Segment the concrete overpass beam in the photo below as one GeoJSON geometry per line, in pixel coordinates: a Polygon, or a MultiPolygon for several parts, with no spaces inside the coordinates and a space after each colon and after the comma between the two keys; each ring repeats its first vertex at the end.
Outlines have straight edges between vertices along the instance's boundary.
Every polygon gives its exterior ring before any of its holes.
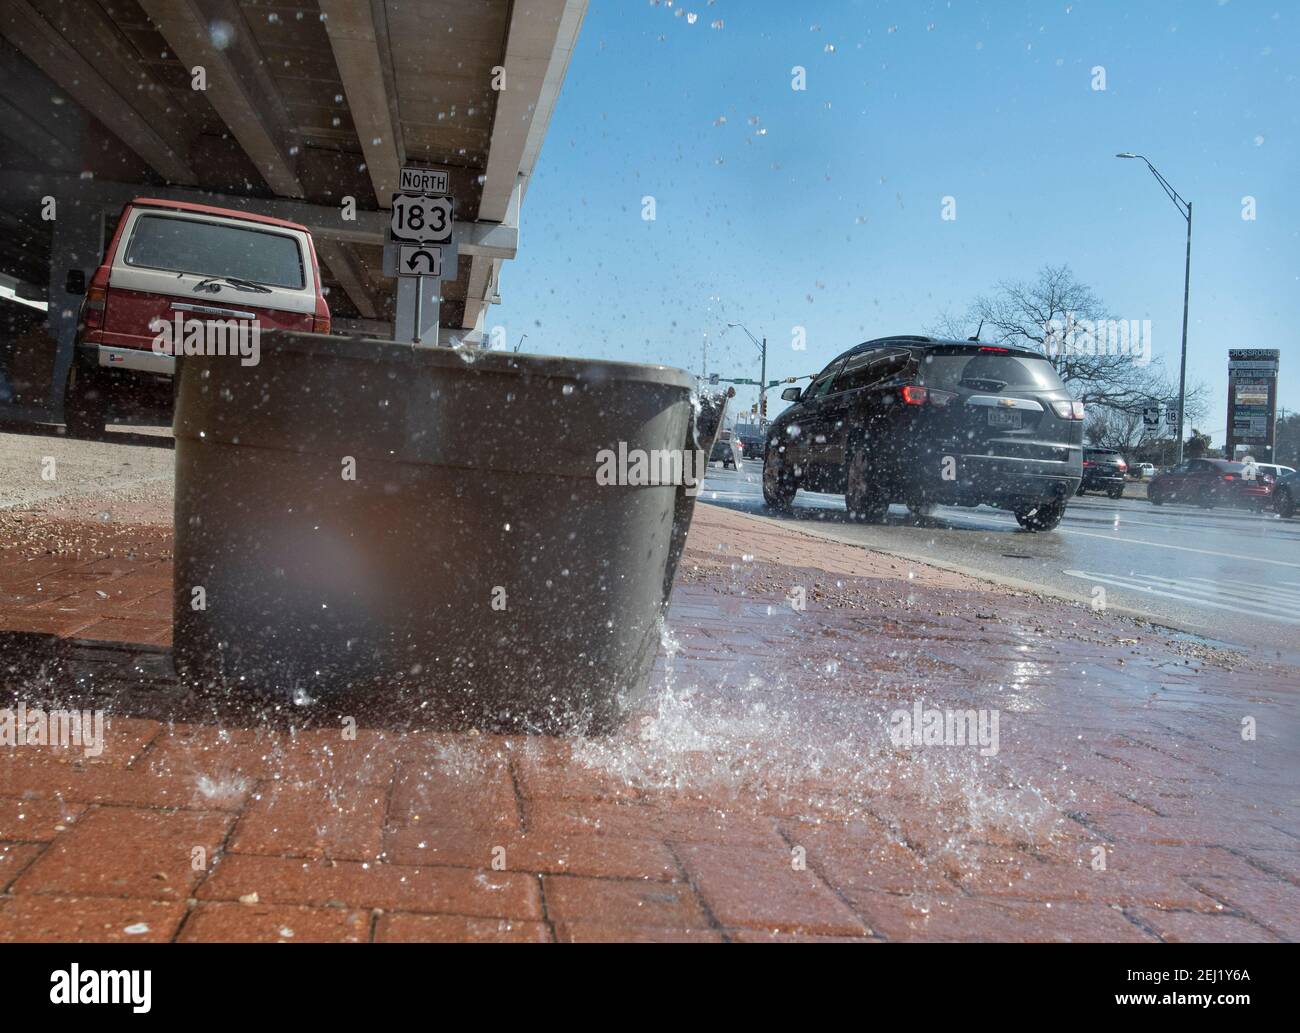
{"type": "Polygon", "coordinates": [[[364,155],[378,205],[388,208],[391,193],[397,189],[403,151],[394,124],[379,41],[380,31],[374,22],[372,6],[356,0],[319,0],[335,61],[364,155]]]}
{"type": "Polygon", "coordinates": [[[505,55],[506,88],[498,94],[479,216],[484,221],[505,221],[518,176],[529,178],[565,76],[588,0],[527,0],[513,5],[505,55]]]}
{"type": "MultiPolygon", "coordinates": [[[[112,65],[115,69],[110,82],[29,0],[6,0],[0,7],[0,32],[58,86],[169,182],[192,185],[199,181],[189,162],[182,131],[157,118],[156,112],[144,113],[136,106],[137,94],[136,85],[149,76],[120,53],[100,51],[94,55],[101,66],[112,65]]],[[[98,5],[87,5],[84,18],[103,17],[98,5]]]]}
{"type": "Polygon", "coordinates": [[[378,314],[378,304],[370,289],[366,278],[347,243],[337,240],[320,238],[315,241],[318,255],[339,283],[362,317],[366,319],[376,319],[378,314]]]}
{"type": "Polygon", "coordinates": [[[282,196],[300,198],[306,193],[297,173],[297,161],[291,152],[296,136],[263,57],[235,0],[139,0],[142,8],[188,68],[202,66],[206,71],[207,89],[205,95],[272,190],[282,196]],[[209,27],[218,20],[230,24],[234,30],[223,50],[215,43],[209,27]]]}

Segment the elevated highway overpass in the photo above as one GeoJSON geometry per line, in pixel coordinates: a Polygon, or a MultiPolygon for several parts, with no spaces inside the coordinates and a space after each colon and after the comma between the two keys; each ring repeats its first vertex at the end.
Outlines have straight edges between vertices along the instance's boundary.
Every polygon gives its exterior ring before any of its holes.
{"type": "Polygon", "coordinates": [[[587,0],[6,0],[0,7],[0,280],[23,296],[48,301],[50,333],[57,345],[49,403],[57,409],[71,356],[79,298],[63,291],[68,270],[94,271],[121,204],[139,195],[198,201],[293,219],[313,229],[336,330],[390,335],[396,282],[382,275],[382,241],[390,196],[403,163],[446,167],[457,204],[460,263],[456,279],[442,282],[441,340],[480,344],[491,329],[486,310],[498,297],[502,264],[517,252],[520,209],[585,15],[587,0]]]}

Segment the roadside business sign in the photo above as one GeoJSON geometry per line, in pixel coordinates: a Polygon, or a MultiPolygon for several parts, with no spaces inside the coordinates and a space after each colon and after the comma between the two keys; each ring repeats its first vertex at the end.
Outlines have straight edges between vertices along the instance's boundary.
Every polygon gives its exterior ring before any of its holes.
{"type": "Polygon", "coordinates": [[[1280,349],[1233,349],[1229,351],[1228,374],[1228,407],[1226,427],[1225,457],[1232,458],[1239,447],[1245,447],[1263,461],[1272,461],[1273,454],[1277,399],[1277,384],[1280,355],[1280,349]]]}

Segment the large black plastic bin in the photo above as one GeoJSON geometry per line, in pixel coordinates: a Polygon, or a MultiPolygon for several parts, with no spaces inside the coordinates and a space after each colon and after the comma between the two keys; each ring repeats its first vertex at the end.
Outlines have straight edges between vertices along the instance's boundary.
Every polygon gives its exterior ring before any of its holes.
{"type": "Polygon", "coordinates": [[[682,486],[611,486],[596,483],[597,454],[601,449],[709,449],[713,429],[697,430],[692,376],[666,367],[439,348],[309,334],[271,334],[262,339],[260,365],[243,367],[236,357],[184,357],[177,377],[174,646],[177,673],[209,684],[318,699],[357,693],[391,708],[444,715],[450,723],[538,730],[605,730],[617,725],[646,685],[669,592],[694,501],[682,486]]]}

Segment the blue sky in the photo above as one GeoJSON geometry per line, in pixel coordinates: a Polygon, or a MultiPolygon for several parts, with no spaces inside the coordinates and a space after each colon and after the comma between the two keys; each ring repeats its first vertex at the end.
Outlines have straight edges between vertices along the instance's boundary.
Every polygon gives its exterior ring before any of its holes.
{"type": "Polygon", "coordinates": [[[920,331],[945,310],[957,312],[1001,279],[1031,279],[1042,264],[1068,264],[1118,318],[1152,320],[1153,350],[1176,375],[1182,308],[1184,221],[1142,164],[1113,157],[1128,149],[1146,154],[1194,207],[1189,376],[1213,389],[1208,428],[1222,441],[1228,347],[1281,347],[1280,405],[1300,410],[1300,143],[1300,13],[1293,4],[1241,2],[833,2],[593,0],[522,213],[520,256],[502,271],[503,304],[488,315],[528,351],[667,363],[699,372],[707,334],[709,372],[758,378],[757,352],[731,320],[769,338],[769,377],[812,373],[843,349],[868,337],[920,331]],[[806,68],[807,90],[790,89],[795,65],[806,68]],[[956,198],[956,220],[941,219],[942,197],[956,198]],[[1240,217],[1246,195],[1256,198],[1256,221],[1240,217]],[[806,350],[791,347],[795,326],[806,327],[806,350]],[[1105,68],[1106,91],[1091,88],[1097,65],[1105,68]],[[654,197],[655,220],[641,218],[644,196],[654,197]]]}

